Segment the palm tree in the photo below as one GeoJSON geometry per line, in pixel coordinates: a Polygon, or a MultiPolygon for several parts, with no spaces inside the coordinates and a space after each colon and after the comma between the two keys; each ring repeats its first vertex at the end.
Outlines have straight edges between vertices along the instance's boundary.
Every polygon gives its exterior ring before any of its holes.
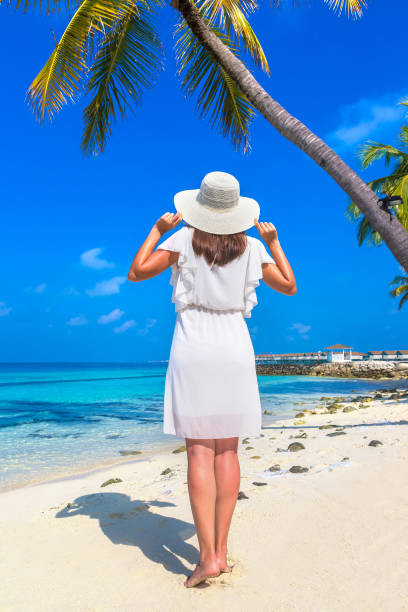
{"type": "MultiPolygon", "coordinates": [[[[390,173],[367,183],[378,195],[397,196],[401,197],[401,203],[395,207],[394,214],[406,230],[408,230],[408,126],[403,125],[398,137],[398,147],[370,141],[362,146],[359,154],[363,169],[367,168],[376,162],[383,159],[387,168],[393,165],[390,173]]],[[[383,242],[381,235],[377,232],[367,218],[363,215],[354,202],[350,202],[346,210],[346,215],[352,221],[358,223],[357,235],[360,247],[365,241],[374,246],[380,246],[383,242]]],[[[399,310],[408,298],[408,276],[396,276],[389,284],[395,288],[389,294],[395,298],[402,297],[399,304],[399,310]]],[[[408,101],[401,101],[401,105],[408,106],[408,101]]]]}
{"type": "MultiPolygon", "coordinates": [[[[399,196],[403,202],[394,208],[394,214],[406,230],[408,230],[408,126],[403,125],[398,136],[398,147],[370,141],[363,145],[359,151],[359,155],[363,169],[367,168],[377,161],[384,160],[386,168],[392,167],[388,174],[367,183],[370,188],[379,195],[392,196],[399,196]]],[[[370,244],[376,246],[381,245],[383,241],[381,236],[359,209],[355,202],[351,202],[346,209],[346,215],[352,222],[358,222],[357,234],[360,247],[366,241],[370,244]]],[[[401,101],[401,105],[408,106],[408,101],[401,101]]]]}
{"type": "Polygon", "coordinates": [[[401,309],[406,300],[408,300],[408,276],[396,276],[391,282],[391,286],[396,286],[390,293],[391,296],[396,298],[401,297],[398,308],[401,309]]]}
{"type": "MultiPolygon", "coordinates": [[[[391,216],[378,205],[378,197],[351,168],[347,166],[333,150],[300,121],[291,115],[265,91],[239,57],[240,44],[264,70],[268,71],[268,65],[261,46],[248,21],[249,14],[258,7],[254,0],[171,0],[172,5],[182,16],[177,28],[178,41],[176,45],[180,76],[188,94],[198,93],[197,107],[200,113],[209,116],[211,122],[238,147],[248,147],[248,125],[256,109],[284,136],[299,147],[326,171],[351,198],[385,242],[401,265],[408,271],[408,233],[395,216],[391,216]]],[[[92,98],[84,113],[85,124],[83,151],[92,154],[103,149],[117,115],[124,117],[127,111],[140,102],[143,89],[151,84],[162,66],[162,49],[151,18],[163,0],[82,0],[76,9],[65,31],[42,70],[30,86],[29,93],[31,103],[41,122],[46,112],[50,117],[77,93],[81,81],[87,78],[85,90],[92,98]],[[86,67],[89,57],[92,65],[86,67]]],[[[355,16],[360,16],[367,0],[323,0],[337,11],[346,10],[355,16]]],[[[64,8],[72,14],[72,0],[46,0],[48,13],[64,8]]],[[[283,0],[273,0],[274,5],[279,6],[283,0]]],[[[31,0],[25,0],[25,9],[31,0]]]]}

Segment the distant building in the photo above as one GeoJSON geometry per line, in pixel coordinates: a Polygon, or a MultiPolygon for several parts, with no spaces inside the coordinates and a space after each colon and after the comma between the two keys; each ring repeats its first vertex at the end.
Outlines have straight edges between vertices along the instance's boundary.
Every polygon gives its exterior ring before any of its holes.
{"type": "Polygon", "coordinates": [[[335,362],[352,361],[352,347],[347,346],[339,344],[336,344],[326,348],[327,352],[327,361],[331,362],[335,362]]]}
{"type": "Polygon", "coordinates": [[[264,363],[293,362],[307,362],[326,361],[326,353],[319,351],[315,352],[292,353],[278,354],[261,354],[256,356],[256,361],[259,363],[264,363]]]}
{"type": "Polygon", "coordinates": [[[384,350],[370,351],[366,353],[352,350],[352,347],[340,344],[336,344],[328,347],[327,346],[325,351],[308,352],[275,354],[261,354],[256,356],[257,363],[272,363],[291,362],[302,363],[335,362],[345,362],[367,360],[375,360],[390,361],[403,360],[408,361],[408,350],[384,350]]]}
{"type": "Polygon", "coordinates": [[[371,360],[408,360],[408,350],[384,350],[380,351],[378,350],[376,351],[368,351],[366,355],[366,359],[371,360]]]}
{"type": "Polygon", "coordinates": [[[366,353],[368,361],[369,360],[382,360],[383,356],[383,351],[370,351],[366,353]]]}

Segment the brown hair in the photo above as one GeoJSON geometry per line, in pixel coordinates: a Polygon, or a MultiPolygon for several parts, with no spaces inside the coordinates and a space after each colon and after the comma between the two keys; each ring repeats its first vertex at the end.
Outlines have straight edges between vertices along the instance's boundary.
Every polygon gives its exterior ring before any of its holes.
{"type": "Polygon", "coordinates": [[[200,256],[204,256],[208,264],[214,264],[219,266],[223,266],[229,263],[244,253],[247,245],[247,239],[245,231],[228,235],[220,235],[210,233],[194,228],[193,233],[192,246],[196,255],[200,256]]]}

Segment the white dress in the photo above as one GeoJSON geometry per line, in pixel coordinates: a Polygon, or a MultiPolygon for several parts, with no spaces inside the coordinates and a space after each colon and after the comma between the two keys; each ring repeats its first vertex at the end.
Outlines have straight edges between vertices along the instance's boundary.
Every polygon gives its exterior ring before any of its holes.
{"type": "Polygon", "coordinates": [[[255,366],[255,355],[245,318],[250,317],[252,308],[257,304],[256,289],[262,276],[262,263],[275,263],[260,240],[247,236],[247,247],[242,255],[224,266],[209,265],[203,256],[196,256],[192,246],[193,228],[183,227],[160,244],[158,248],[179,253],[178,262],[172,266],[171,284],[173,288],[172,300],[175,304],[177,315],[165,383],[163,433],[187,438],[204,439],[255,436],[260,436],[262,415],[255,366]]]}

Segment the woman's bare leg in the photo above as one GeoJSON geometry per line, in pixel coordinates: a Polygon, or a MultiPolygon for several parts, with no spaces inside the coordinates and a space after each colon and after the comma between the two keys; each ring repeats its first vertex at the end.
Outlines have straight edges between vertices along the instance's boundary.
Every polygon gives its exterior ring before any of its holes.
{"type": "Polygon", "coordinates": [[[193,516],[200,548],[200,559],[199,564],[193,573],[185,582],[185,586],[191,587],[203,581],[207,577],[216,575],[220,572],[215,554],[215,541],[214,537],[215,527],[215,511],[216,489],[214,468],[215,446],[215,440],[206,440],[190,439],[186,438],[186,442],[188,461],[188,488],[193,516]]]}
{"type": "Polygon", "coordinates": [[[238,437],[215,440],[215,469],[216,491],[215,516],[215,553],[220,571],[230,571],[231,569],[227,563],[227,545],[228,535],[232,517],[238,496],[240,483],[240,467],[237,453],[238,443],[238,437]]]}

